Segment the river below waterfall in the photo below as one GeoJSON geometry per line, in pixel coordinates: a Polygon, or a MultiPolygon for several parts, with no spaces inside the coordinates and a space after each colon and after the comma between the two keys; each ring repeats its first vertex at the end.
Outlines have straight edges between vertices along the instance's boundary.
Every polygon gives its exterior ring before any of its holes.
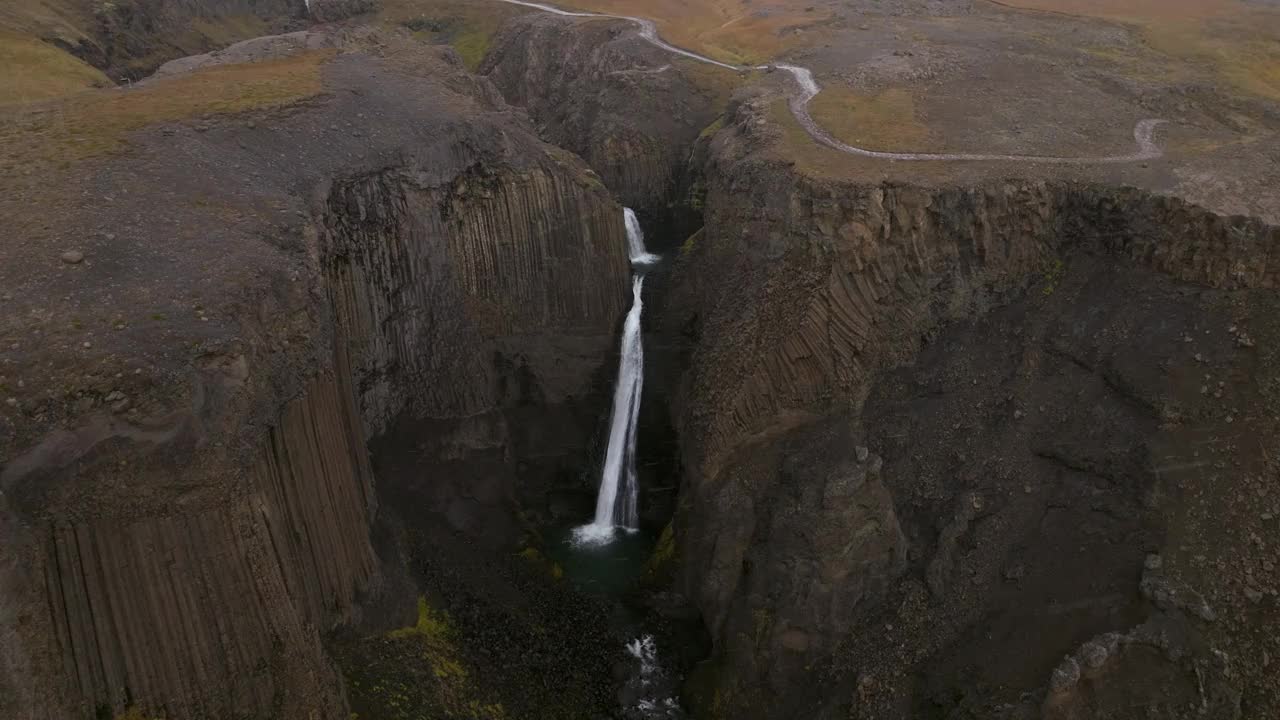
{"type": "Polygon", "coordinates": [[[632,304],[623,326],[606,451],[600,467],[595,516],[587,524],[563,528],[551,537],[545,547],[546,554],[582,592],[617,598],[620,640],[613,674],[618,683],[618,705],[625,720],[682,720],[686,716],[678,701],[679,678],[666,664],[654,634],[646,629],[641,614],[629,609],[624,597],[634,591],[658,538],[640,525],[638,507],[640,484],[637,466],[640,462],[637,438],[645,370],[641,323],[645,274],[662,259],[648,251],[639,219],[630,208],[623,209],[629,256],[633,267],[632,304]]]}
{"type": "Polygon", "coordinates": [[[626,601],[643,572],[656,541],[654,534],[643,530],[617,532],[611,542],[600,544],[585,544],[577,541],[573,527],[565,527],[547,540],[546,555],[563,569],[566,579],[585,593],[613,597],[619,601],[616,617],[618,643],[613,675],[619,683],[617,694],[621,717],[627,720],[682,720],[687,717],[678,700],[681,677],[671,670],[671,665],[653,632],[647,627],[643,615],[630,607],[626,601]]]}

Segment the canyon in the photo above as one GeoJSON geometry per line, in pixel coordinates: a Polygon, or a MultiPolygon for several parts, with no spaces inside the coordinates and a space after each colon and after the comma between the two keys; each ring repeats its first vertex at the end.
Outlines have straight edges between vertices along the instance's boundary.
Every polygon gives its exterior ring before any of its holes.
{"type": "MultiPolygon", "coordinates": [[[[1256,718],[1279,713],[1276,438],[1280,436],[1280,200],[1269,190],[1278,106],[1268,98],[1128,84],[1101,65],[1085,73],[1111,93],[1092,147],[1052,134],[953,149],[852,139],[797,82],[801,68],[837,86],[832,44],[791,50],[786,63],[733,61],[666,39],[670,28],[619,3],[546,9],[424,0],[411,20],[386,20],[393,2],[219,3],[198,11],[185,2],[124,4],[81,43],[55,43],[106,74],[142,81],[3,111],[1,212],[8,241],[0,251],[0,715],[15,718],[637,718],[1256,718]],[[172,30],[204,12],[285,31],[212,49],[172,30]],[[472,14],[500,19],[476,63],[454,50],[472,14]],[[584,525],[603,543],[574,549],[572,529],[584,525]],[[1137,122],[1139,152],[1123,144],[1137,122]]],[[[986,40],[989,14],[1035,32],[1112,33],[1077,18],[969,8],[928,27],[986,40]]],[[[928,23],[932,12],[901,2],[882,21],[928,23]]]]}

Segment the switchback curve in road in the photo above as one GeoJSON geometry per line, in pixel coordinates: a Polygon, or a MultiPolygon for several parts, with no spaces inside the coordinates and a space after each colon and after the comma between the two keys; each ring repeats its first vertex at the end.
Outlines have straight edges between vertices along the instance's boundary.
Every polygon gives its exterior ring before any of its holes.
{"type": "Polygon", "coordinates": [[[848,144],[836,138],[814,120],[809,111],[810,101],[822,90],[809,69],[801,66],[782,64],[747,66],[725,63],[668,43],[661,38],[653,21],[630,16],[565,10],[551,5],[523,0],[497,0],[509,4],[527,7],[562,16],[607,18],[627,21],[636,25],[642,38],[665,51],[704,63],[735,71],[778,69],[790,74],[797,89],[789,98],[789,106],[797,121],[813,140],[832,149],[852,155],[896,161],[1003,161],[1081,165],[1136,162],[1160,158],[1163,153],[1154,140],[1156,128],[1167,121],[1160,119],[1143,119],[1134,127],[1135,152],[1129,154],[1075,157],[1046,155],[899,152],[877,151],[848,144]]]}

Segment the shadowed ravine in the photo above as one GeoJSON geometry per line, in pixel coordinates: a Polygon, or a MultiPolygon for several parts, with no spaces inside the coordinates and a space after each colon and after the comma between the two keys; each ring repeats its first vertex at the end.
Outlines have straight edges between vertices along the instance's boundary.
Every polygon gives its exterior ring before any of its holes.
{"type": "Polygon", "coordinates": [[[1130,154],[1074,157],[1047,155],[900,152],[880,151],[850,145],[835,138],[812,118],[808,108],[810,101],[822,91],[809,68],[779,63],[756,66],[742,66],[721,62],[673,45],[662,40],[653,21],[630,16],[601,13],[568,11],[549,5],[521,0],[498,0],[507,3],[569,17],[589,17],[625,20],[635,24],[642,38],[661,49],[704,63],[735,71],[778,69],[788,72],[792,77],[798,90],[791,96],[789,105],[796,120],[816,142],[843,153],[879,159],[906,161],[959,161],[982,162],[1007,161],[1058,164],[1104,164],[1137,162],[1159,158],[1164,154],[1154,140],[1155,129],[1166,121],[1162,119],[1143,119],[1135,125],[1134,134],[1137,150],[1130,154]]]}

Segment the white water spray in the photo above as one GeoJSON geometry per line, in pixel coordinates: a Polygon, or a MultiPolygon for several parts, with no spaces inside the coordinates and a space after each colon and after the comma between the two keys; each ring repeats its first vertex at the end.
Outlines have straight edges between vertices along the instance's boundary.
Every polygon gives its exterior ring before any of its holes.
{"type": "Polygon", "coordinates": [[[633,265],[645,265],[659,261],[659,256],[649,253],[645,246],[645,237],[635,212],[630,208],[624,208],[624,219],[630,260],[633,265]]]}
{"type": "Polygon", "coordinates": [[[633,530],[638,525],[636,462],[636,431],[643,381],[643,354],[641,327],[643,274],[637,274],[633,279],[633,304],[626,318],[621,344],[620,366],[614,396],[608,445],[593,523],[575,529],[575,537],[579,543],[596,544],[610,541],[618,527],[633,530]]]}
{"type": "Polygon", "coordinates": [[[677,682],[663,666],[653,636],[646,634],[626,644],[625,649],[638,666],[627,682],[623,695],[626,700],[634,704],[623,708],[623,717],[627,720],[684,720],[685,716],[676,698],[677,682]]]}
{"type": "Polygon", "coordinates": [[[637,426],[643,385],[644,362],[641,332],[643,273],[642,267],[659,261],[660,257],[646,251],[642,229],[634,212],[625,207],[624,214],[630,260],[638,269],[633,279],[633,303],[625,321],[621,343],[620,362],[613,401],[608,445],[600,483],[595,514],[592,523],[574,529],[574,540],[579,544],[602,544],[610,541],[617,530],[636,531],[638,523],[638,485],[636,467],[637,426]]]}

